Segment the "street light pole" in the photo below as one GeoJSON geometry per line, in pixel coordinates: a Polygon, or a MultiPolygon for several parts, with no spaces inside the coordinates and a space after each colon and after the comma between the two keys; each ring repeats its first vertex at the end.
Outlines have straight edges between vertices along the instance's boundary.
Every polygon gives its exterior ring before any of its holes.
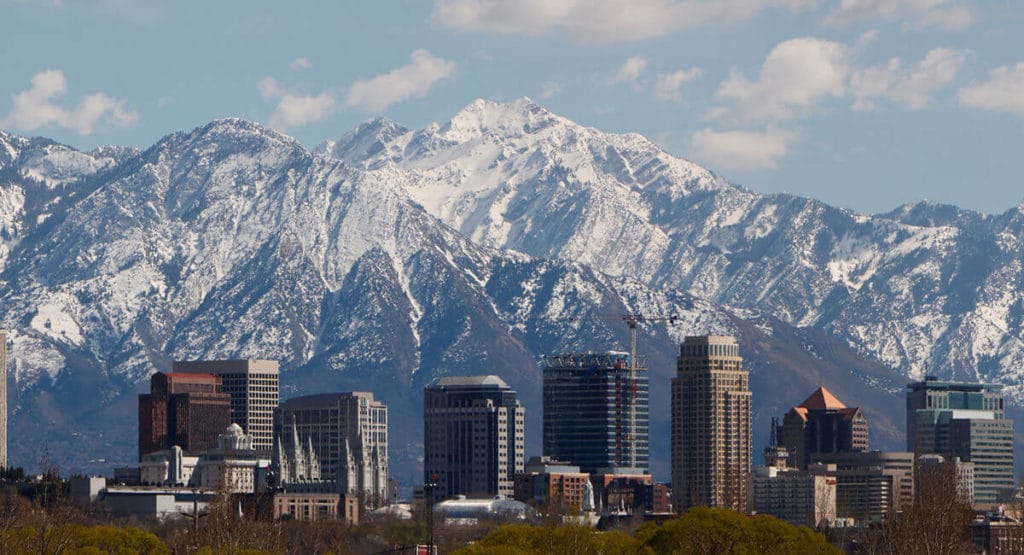
{"type": "Polygon", "coordinates": [[[430,481],[424,484],[425,503],[427,508],[428,549],[428,554],[435,555],[434,524],[434,504],[435,490],[437,486],[437,474],[433,473],[430,481]]]}

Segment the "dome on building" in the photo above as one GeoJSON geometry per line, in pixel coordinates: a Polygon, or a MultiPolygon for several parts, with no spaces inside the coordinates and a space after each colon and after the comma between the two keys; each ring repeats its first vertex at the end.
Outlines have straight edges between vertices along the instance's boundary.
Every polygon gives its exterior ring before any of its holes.
{"type": "Polygon", "coordinates": [[[253,450],[253,441],[251,436],[245,434],[240,426],[236,423],[232,423],[226,428],[225,432],[218,436],[218,447],[223,450],[253,450]]]}

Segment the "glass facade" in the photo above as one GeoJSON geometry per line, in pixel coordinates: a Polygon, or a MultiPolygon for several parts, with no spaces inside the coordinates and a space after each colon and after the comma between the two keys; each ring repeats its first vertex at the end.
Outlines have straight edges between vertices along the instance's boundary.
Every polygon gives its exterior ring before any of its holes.
{"type": "Polygon", "coordinates": [[[635,367],[628,353],[609,352],[548,356],[543,375],[543,451],[546,456],[578,466],[582,472],[595,473],[604,468],[630,468],[645,471],[649,468],[649,444],[648,439],[649,419],[647,370],[638,359],[635,367]]]}
{"type": "Polygon", "coordinates": [[[946,382],[929,376],[924,381],[908,384],[907,407],[907,449],[918,454],[934,453],[948,457],[959,457],[962,461],[974,463],[974,503],[995,503],[1003,490],[1013,489],[1013,421],[1004,417],[1004,402],[1001,385],[946,382]]]}

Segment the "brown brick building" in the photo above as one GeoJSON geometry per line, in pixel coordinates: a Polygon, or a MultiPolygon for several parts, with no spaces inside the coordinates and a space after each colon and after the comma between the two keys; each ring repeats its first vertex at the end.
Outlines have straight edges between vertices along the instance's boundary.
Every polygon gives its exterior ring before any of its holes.
{"type": "Polygon", "coordinates": [[[547,511],[563,510],[571,514],[579,513],[583,508],[586,484],[589,480],[589,473],[580,472],[580,467],[545,457],[533,457],[526,463],[524,472],[515,474],[514,499],[547,511]]]}
{"type": "Polygon", "coordinates": [[[168,449],[176,445],[188,452],[206,451],[217,447],[217,437],[231,422],[231,396],[221,392],[221,377],[207,374],[171,373],[157,373],[152,376],[150,394],[139,394],[139,456],[168,449]]]}

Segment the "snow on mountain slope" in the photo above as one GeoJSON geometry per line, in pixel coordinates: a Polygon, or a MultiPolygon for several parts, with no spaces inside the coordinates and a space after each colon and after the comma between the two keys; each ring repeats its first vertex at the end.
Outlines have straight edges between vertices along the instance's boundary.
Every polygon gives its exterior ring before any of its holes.
{"type": "MultiPolygon", "coordinates": [[[[539,415],[539,354],[559,351],[623,347],[627,335],[618,315],[633,310],[679,315],[683,326],[644,328],[640,347],[652,357],[652,373],[664,386],[672,372],[675,346],[684,334],[717,331],[753,336],[763,333],[721,307],[678,291],[654,289],[639,279],[609,276],[579,262],[543,260],[475,244],[425,211],[406,191],[408,171],[390,162],[368,171],[307,150],[290,138],[248,121],[227,119],[166,137],[144,152],[110,150],[112,165],[80,165],[81,177],[48,185],[15,171],[3,174],[0,191],[27,191],[0,286],[0,326],[11,329],[11,355],[15,375],[13,428],[47,440],[18,443],[13,458],[30,465],[48,442],[59,446],[64,467],[99,469],[132,462],[135,393],[154,370],[168,368],[172,359],[236,357],[278,358],[283,363],[285,396],[314,391],[373,389],[392,407],[396,449],[393,468],[411,481],[416,476],[420,388],[439,374],[497,372],[518,388],[535,415],[539,415]],[[42,223],[26,225],[28,217],[45,209],[48,216],[42,223]]],[[[782,367],[788,364],[763,341],[750,346],[750,357],[782,367]]],[[[892,396],[891,386],[862,385],[877,396],[892,396]]],[[[539,417],[532,417],[532,446],[539,443],[539,417]]],[[[656,402],[667,404],[666,387],[657,387],[656,402]]],[[[817,374],[808,374],[798,384],[810,389],[817,374]]],[[[829,363],[812,357],[802,364],[808,368],[829,363]]],[[[889,370],[859,358],[881,376],[889,370]]],[[[654,424],[664,428],[668,423],[660,413],[654,424]]],[[[785,398],[764,389],[764,399],[785,398]]],[[[472,125],[464,124],[456,133],[471,133],[472,125]]],[[[667,435],[654,443],[667,450],[667,435]]]]}
{"type": "Polygon", "coordinates": [[[863,215],[790,195],[760,195],[727,183],[700,167],[668,154],[638,134],[614,135],[584,127],[551,113],[526,98],[505,104],[477,100],[445,123],[410,132],[378,120],[357,129],[332,145],[331,152],[372,171],[385,171],[431,213],[482,245],[584,263],[611,275],[635,277],[656,288],[676,287],[730,306],[753,308],[801,326],[814,326],[844,338],[850,345],[916,378],[925,372],[1005,381],[1014,395],[1024,396],[1019,372],[1024,356],[1017,306],[1024,304],[1018,260],[1023,256],[1015,229],[1001,229],[1019,210],[991,218],[953,207],[910,205],[880,216],[863,215]]]}

